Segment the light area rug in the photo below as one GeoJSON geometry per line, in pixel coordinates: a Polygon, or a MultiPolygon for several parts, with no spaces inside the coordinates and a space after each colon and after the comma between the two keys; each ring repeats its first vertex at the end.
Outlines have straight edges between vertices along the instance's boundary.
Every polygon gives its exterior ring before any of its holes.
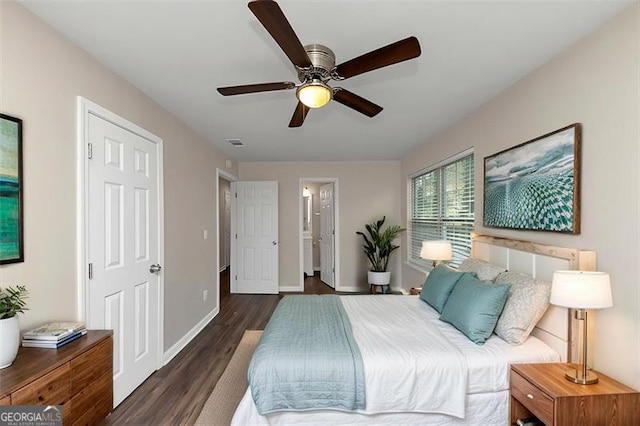
{"type": "Polygon", "coordinates": [[[255,348],[262,333],[262,330],[246,330],[232,357],[205,404],[195,424],[201,426],[229,426],[235,411],[245,392],[248,385],[247,380],[247,373],[249,363],[255,348]]]}

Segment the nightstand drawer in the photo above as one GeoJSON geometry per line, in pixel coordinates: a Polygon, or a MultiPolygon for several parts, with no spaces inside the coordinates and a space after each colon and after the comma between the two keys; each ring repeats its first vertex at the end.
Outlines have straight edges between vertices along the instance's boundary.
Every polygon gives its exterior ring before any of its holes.
{"type": "Polygon", "coordinates": [[[554,400],[521,376],[512,370],[511,373],[511,395],[535,415],[540,420],[548,426],[552,426],[553,422],[554,400]]]}

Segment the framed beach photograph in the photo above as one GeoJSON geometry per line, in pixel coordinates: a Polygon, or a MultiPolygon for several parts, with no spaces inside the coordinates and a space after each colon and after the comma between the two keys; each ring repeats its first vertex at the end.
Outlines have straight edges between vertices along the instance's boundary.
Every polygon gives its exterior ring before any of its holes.
{"type": "Polygon", "coordinates": [[[580,234],[580,161],[581,125],[576,123],[484,158],[484,196],[483,225],[488,227],[557,232],[580,234]]]}
{"type": "Polygon", "coordinates": [[[22,178],[22,120],[8,115],[0,114],[0,264],[24,262],[24,254],[22,178]]]}

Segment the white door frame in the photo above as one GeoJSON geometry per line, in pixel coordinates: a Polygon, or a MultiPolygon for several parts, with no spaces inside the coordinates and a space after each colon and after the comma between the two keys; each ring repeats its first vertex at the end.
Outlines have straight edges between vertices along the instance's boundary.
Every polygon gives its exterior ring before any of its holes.
{"type": "MultiPolygon", "coordinates": [[[[220,275],[220,248],[221,244],[220,215],[220,191],[219,180],[222,178],[230,182],[239,181],[238,177],[217,167],[216,172],[216,198],[218,205],[216,211],[217,246],[216,271],[218,271],[216,279],[217,284],[216,297],[216,308],[219,312],[220,304],[220,292],[221,288],[220,275]]],[[[230,250],[229,256],[230,270],[235,258],[234,250],[230,250]]],[[[233,202],[232,205],[231,218],[233,217],[233,202]]],[[[233,234],[233,228],[229,231],[233,234]]],[[[232,281],[230,276],[230,278],[230,284],[232,281]]]]}
{"type": "MultiPolygon", "coordinates": [[[[305,183],[320,183],[324,184],[333,183],[334,188],[333,192],[334,200],[334,265],[335,270],[334,275],[334,286],[335,291],[340,291],[340,250],[339,201],[339,180],[336,178],[308,177],[300,177],[298,195],[299,200],[298,204],[299,208],[299,271],[300,271],[298,291],[304,292],[304,258],[303,219],[303,198],[302,193],[305,183]]],[[[287,289],[287,291],[297,291],[291,290],[287,289]]]]}
{"type": "MultiPolygon", "coordinates": [[[[96,116],[153,142],[158,145],[158,165],[157,169],[158,177],[158,251],[157,255],[158,263],[164,266],[164,214],[163,163],[163,140],[157,136],[102,107],[78,95],[77,100],[77,173],[77,238],[76,242],[77,250],[77,310],[76,315],[79,320],[84,321],[88,320],[89,294],[87,289],[90,284],[88,277],[89,222],[88,213],[88,203],[89,199],[88,190],[89,163],[88,158],[88,124],[90,115],[96,116]]],[[[156,369],[162,368],[164,362],[164,281],[163,274],[158,274],[158,358],[156,364],[156,369]]]]}

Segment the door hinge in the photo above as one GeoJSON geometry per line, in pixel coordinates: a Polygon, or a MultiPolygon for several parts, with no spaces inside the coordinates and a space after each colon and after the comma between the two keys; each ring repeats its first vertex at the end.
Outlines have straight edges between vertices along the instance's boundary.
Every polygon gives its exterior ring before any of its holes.
{"type": "Polygon", "coordinates": [[[237,282],[237,275],[235,275],[235,279],[237,282]]]}
{"type": "Polygon", "coordinates": [[[335,235],[335,230],[332,230],[332,235],[335,235]]]}
{"type": "Polygon", "coordinates": [[[235,239],[237,240],[237,232],[235,235],[235,239]]]}
{"type": "Polygon", "coordinates": [[[234,193],[235,198],[237,198],[237,192],[234,193]]]}
{"type": "Polygon", "coordinates": [[[92,143],[88,143],[88,150],[87,155],[88,153],[88,159],[92,159],[92,143]]]}
{"type": "Polygon", "coordinates": [[[93,265],[94,264],[90,263],[88,265],[88,274],[89,280],[92,280],[93,278],[93,265]]]}

